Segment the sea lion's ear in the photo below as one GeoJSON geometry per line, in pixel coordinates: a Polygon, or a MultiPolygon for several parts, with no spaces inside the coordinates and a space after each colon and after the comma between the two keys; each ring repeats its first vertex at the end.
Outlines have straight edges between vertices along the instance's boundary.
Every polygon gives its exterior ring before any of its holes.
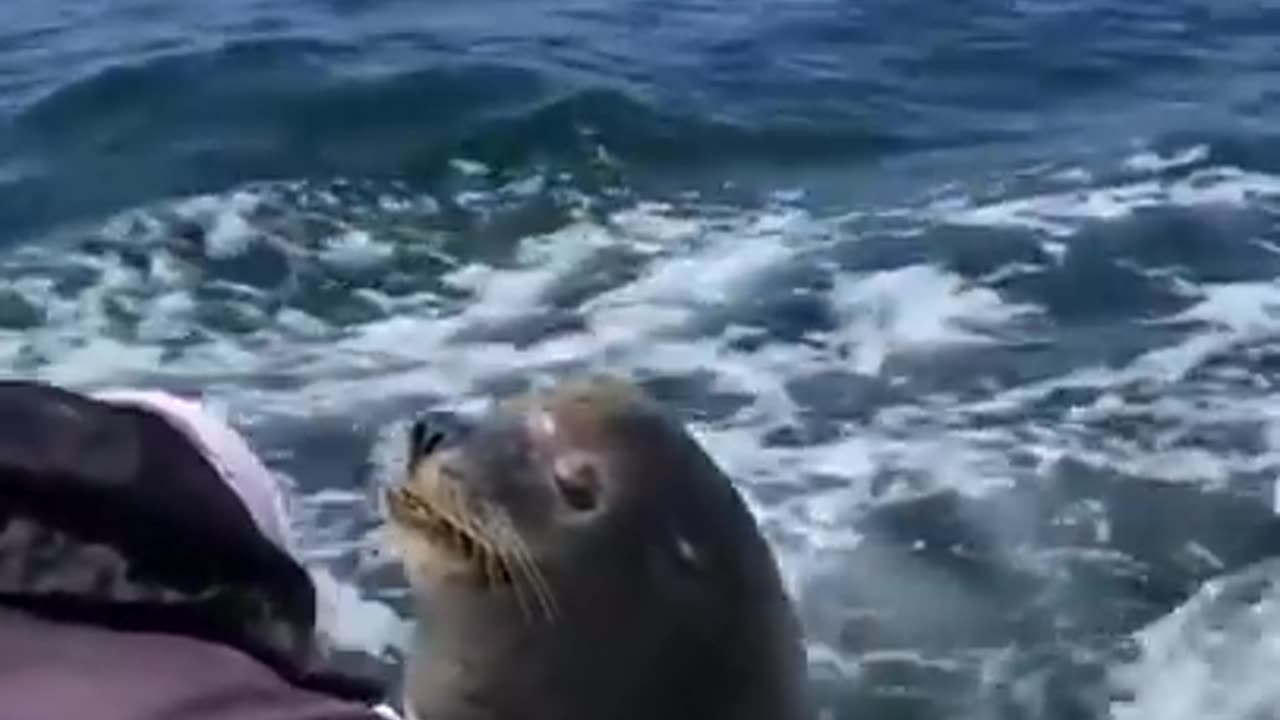
{"type": "Polygon", "coordinates": [[[700,570],[704,567],[705,558],[694,543],[677,533],[674,537],[675,556],[680,560],[682,564],[691,569],[696,570],[700,570]]]}
{"type": "Polygon", "coordinates": [[[700,573],[706,569],[709,559],[708,555],[704,548],[686,532],[675,525],[670,524],[664,539],[659,545],[662,558],[665,565],[676,568],[681,574],[692,573],[700,573]]]}
{"type": "Polygon", "coordinates": [[[703,617],[702,613],[712,611],[714,604],[714,594],[709,591],[716,584],[707,575],[711,568],[709,556],[705,549],[686,535],[677,531],[668,532],[662,540],[651,545],[647,558],[652,579],[661,587],[666,602],[674,603],[683,607],[698,617],[703,617]]]}

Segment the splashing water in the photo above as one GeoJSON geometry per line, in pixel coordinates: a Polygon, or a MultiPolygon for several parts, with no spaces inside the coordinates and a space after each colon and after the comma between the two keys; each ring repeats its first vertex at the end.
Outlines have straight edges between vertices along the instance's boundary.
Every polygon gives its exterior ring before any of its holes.
{"type": "Polygon", "coordinates": [[[197,391],[224,405],[287,478],[335,644],[393,660],[407,631],[404,587],[377,548],[377,521],[360,466],[382,477],[393,468],[403,421],[411,412],[475,410],[491,395],[580,369],[632,373],[673,406],[738,482],[775,546],[808,628],[815,686],[830,717],[938,712],[940,717],[1255,717],[1273,696],[1261,691],[1270,600],[1235,604],[1262,582],[1247,576],[1226,594],[1200,582],[1266,556],[1273,493],[1280,437],[1273,382],[1252,369],[1277,357],[1280,323],[1272,208],[1280,180],[1227,166],[1195,167],[1207,152],[1193,147],[1165,161],[1150,153],[1129,159],[1125,172],[1163,176],[1106,185],[1085,170],[1068,176],[1079,187],[978,201],[977,193],[828,218],[787,193],[746,205],[704,194],[612,204],[541,176],[485,187],[482,166],[460,163],[458,173],[477,186],[456,197],[429,196],[392,183],[265,183],[133,210],[4,254],[0,310],[0,362],[13,371],[87,388],[130,381],[197,391]],[[1202,225],[1247,228],[1215,266],[1199,259],[1202,225]],[[1123,665],[1115,653],[1136,637],[1141,657],[1127,675],[1129,701],[1113,701],[1106,674],[1123,665]],[[513,244],[485,244],[486,232],[510,232],[533,208],[551,218],[513,244]],[[1209,511],[1220,512],[1239,538],[1214,528],[1209,511]],[[1144,526],[1158,507],[1172,526],[1144,526]]]}

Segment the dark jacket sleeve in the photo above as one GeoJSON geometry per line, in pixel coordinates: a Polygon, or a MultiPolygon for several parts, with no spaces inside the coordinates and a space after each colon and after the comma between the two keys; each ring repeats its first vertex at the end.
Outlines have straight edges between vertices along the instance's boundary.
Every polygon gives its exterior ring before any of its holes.
{"type": "Polygon", "coordinates": [[[315,589],[303,567],[260,533],[246,509],[181,433],[148,412],[114,407],[51,385],[0,381],[0,717],[4,720],[59,720],[66,717],[105,720],[374,720],[373,704],[383,699],[379,683],[336,671],[315,642],[315,589]]]}

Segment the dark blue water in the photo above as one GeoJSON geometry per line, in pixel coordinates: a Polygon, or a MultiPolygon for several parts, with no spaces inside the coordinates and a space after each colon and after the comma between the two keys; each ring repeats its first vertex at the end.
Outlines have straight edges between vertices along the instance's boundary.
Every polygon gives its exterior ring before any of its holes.
{"type": "Polygon", "coordinates": [[[1280,42],[1280,6],[1240,1],[1027,0],[1022,2],[487,0],[478,3],[375,0],[227,0],[217,3],[84,0],[8,0],[0,12],[0,356],[6,371],[89,387],[136,381],[204,392],[232,410],[297,486],[317,564],[403,610],[395,574],[361,559],[371,519],[357,480],[373,436],[409,411],[463,405],[574,368],[635,374],[687,418],[742,483],[786,567],[814,644],[814,693],[831,718],[1274,718],[1280,698],[1249,670],[1273,661],[1259,636],[1187,604],[1209,578],[1229,578],[1280,549],[1272,508],[1280,462],[1280,228],[1280,42]],[[1230,663],[1206,648],[1204,622],[1242,646],[1230,663]],[[1147,663],[1119,690],[1111,675],[1136,657],[1147,663]]]}
{"type": "Polygon", "coordinates": [[[0,43],[4,201],[0,214],[7,236],[169,195],[214,190],[248,180],[347,177],[400,179],[429,185],[459,153],[511,171],[542,162],[605,184],[614,178],[594,165],[601,148],[637,181],[684,183],[686,178],[758,180],[801,172],[849,197],[877,193],[844,183],[926,167],[999,168],[1001,158],[1063,159],[1120,151],[1136,139],[1158,146],[1207,141],[1215,154],[1257,168],[1272,168],[1275,52],[1272,38],[1280,12],[1255,3],[968,2],[928,8],[906,3],[525,2],[521,3],[232,2],[211,7],[195,3],[99,2],[10,3],[0,43]]]}

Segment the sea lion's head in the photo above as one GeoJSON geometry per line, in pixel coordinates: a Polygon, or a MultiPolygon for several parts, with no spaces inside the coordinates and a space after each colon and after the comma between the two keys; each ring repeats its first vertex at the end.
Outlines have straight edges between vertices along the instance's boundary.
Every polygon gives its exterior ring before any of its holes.
{"type": "Polygon", "coordinates": [[[422,424],[414,427],[407,477],[386,492],[389,519],[409,577],[436,631],[423,654],[435,658],[425,677],[409,677],[410,702],[420,717],[465,716],[461,706],[481,702],[493,718],[538,717],[790,718],[796,705],[801,657],[799,634],[773,558],[748,509],[728,479],[685,429],[636,386],[614,378],[595,378],[502,402],[457,439],[440,443],[422,424]]]}

